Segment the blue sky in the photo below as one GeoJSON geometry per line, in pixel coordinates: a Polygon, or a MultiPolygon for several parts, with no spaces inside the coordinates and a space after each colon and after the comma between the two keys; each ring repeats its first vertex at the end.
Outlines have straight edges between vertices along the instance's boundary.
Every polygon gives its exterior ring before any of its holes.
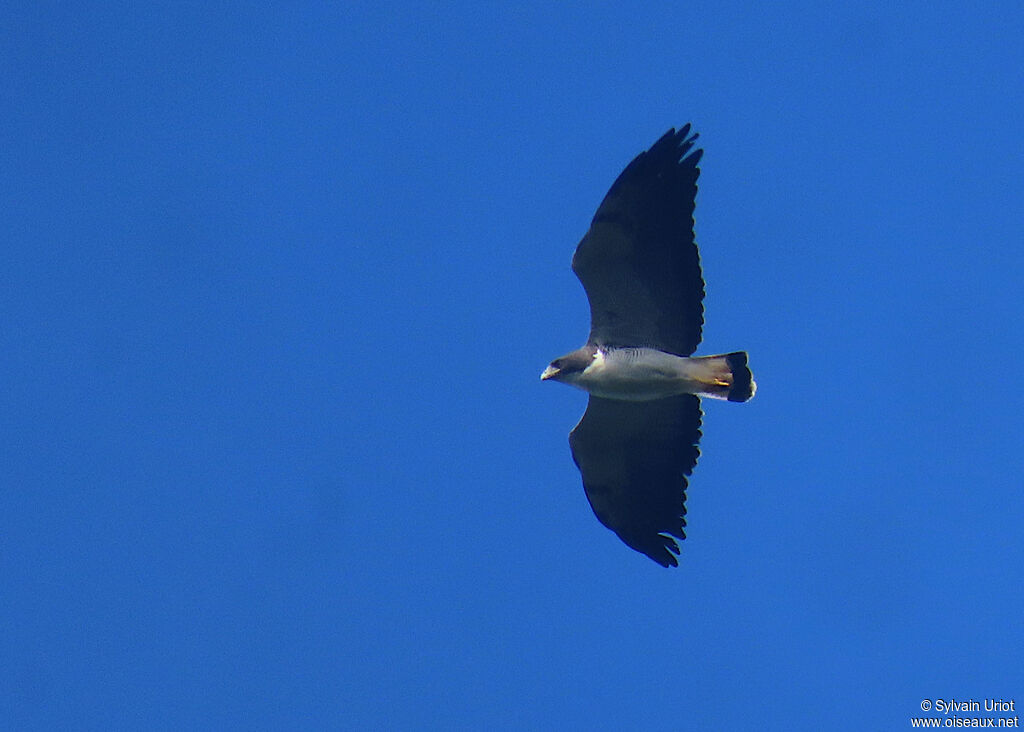
{"type": "Polygon", "coordinates": [[[1024,440],[1021,380],[1024,259],[1024,7],[1017,3],[817,3],[452,3],[441,6],[397,3],[246,4],[26,3],[0,11],[0,207],[5,212],[0,270],[0,720],[5,728],[526,729],[906,729],[924,699],[1024,699],[1024,440]],[[679,570],[667,571],[625,547],[593,517],[568,451],[567,434],[585,408],[585,394],[537,379],[547,361],[581,344],[588,330],[586,297],[569,269],[570,254],[615,175],[668,128],[692,121],[705,148],[695,224],[707,284],[704,354],[746,348],[761,388],[750,404],[708,404],[679,570]]]}

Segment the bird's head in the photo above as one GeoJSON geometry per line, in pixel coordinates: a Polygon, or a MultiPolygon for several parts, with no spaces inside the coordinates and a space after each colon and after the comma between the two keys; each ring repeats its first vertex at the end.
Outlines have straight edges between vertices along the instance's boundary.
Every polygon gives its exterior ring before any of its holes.
{"type": "Polygon", "coordinates": [[[558,358],[551,362],[541,375],[541,380],[553,380],[573,384],[581,373],[593,363],[597,348],[586,346],[563,356],[558,358]]]}

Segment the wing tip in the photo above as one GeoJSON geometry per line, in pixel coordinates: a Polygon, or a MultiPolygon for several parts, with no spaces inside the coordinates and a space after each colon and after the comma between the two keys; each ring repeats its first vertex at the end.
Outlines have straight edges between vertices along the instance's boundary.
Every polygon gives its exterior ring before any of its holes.
{"type": "Polygon", "coordinates": [[[656,550],[652,552],[648,551],[643,552],[654,561],[666,568],[679,566],[678,556],[680,555],[680,549],[677,542],[672,538],[659,533],[656,539],[660,539],[662,545],[656,550]]]}
{"type": "Polygon", "coordinates": [[[702,157],[704,152],[703,148],[693,149],[700,134],[692,131],[691,123],[687,123],[678,129],[670,128],[651,148],[652,153],[656,148],[671,147],[675,150],[676,161],[680,164],[685,163],[696,167],[702,157]]]}
{"type": "Polygon", "coordinates": [[[634,537],[626,537],[619,533],[620,538],[631,548],[644,555],[663,567],[679,567],[678,558],[681,552],[677,539],[681,540],[685,539],[685,532],[681,529],[651,535],[646,537],[641,541],[636,541],[634,537]]]}

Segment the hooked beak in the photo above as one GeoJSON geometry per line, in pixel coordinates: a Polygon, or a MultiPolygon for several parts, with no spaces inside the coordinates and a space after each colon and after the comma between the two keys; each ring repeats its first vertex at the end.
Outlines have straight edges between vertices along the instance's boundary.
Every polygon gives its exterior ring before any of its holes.
{"type": "Polygon", "coordinates": [[[547,380],[552,378],[561,372],[560,370],[550,365],[542,372],[541,376],[541,380],[547,380]]]}

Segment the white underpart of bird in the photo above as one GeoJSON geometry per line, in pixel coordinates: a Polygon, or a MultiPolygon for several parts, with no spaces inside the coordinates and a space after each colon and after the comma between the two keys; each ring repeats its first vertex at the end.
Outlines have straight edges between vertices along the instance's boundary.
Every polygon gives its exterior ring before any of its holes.
{"type": "MultiPolygon", "coordinates": [[[[606,398],[631,401],[648,401],[683,394],[693,394],[704,397],[726,400],[734,383],[728,354],[698,357],[682,357],[651,348],[635,348],[595,349],[590,363],[581,371],[568,372],[559,380],[594,395],[606,398]]],[[[543,381],[559,375],[559,369],[548,366],[540,376],[543,381]]],[[[752,397],[757,388],[752,379],[748,398],[752,397]]]]}

